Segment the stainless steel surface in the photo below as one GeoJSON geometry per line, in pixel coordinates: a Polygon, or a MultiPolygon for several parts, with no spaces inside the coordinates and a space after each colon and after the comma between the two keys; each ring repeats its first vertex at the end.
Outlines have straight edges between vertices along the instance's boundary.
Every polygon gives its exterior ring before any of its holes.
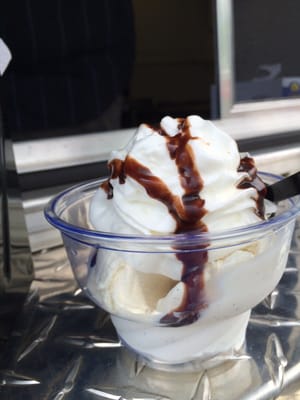
{"type": "MultiPolygon", "coordinates": [[[[21,174],[94,163],[107,160],[111,151],[117,147],[120,148],[126,144],[134,133],[135,129],[128,129],[102,133],[93,133],[81,135],[49,139],[34,140],[14,143],[14,149],[18,172],[21,174]]],[[[247,139],[251,138],[254,140],[258,137],[279,134],[284,138],[285,132],[291,132],[299,130],[299,147],[300,145],[300,108],[285,110],[270,110],[267,112],[256,112],[234,118],[221,119],[213,122],[219,127],[223,129],[227,132],[235,139],[247,139]]],[[[270,146],[272,143],[272,137],[270,137],[270,146]]]]}
{"type": "Polygon", "coordinates": [[[0,351],[7,338],[14,323],[17,313],[22,305],[31,281],[33,277],[33,269],[31,253],[25,222],[24,212],[18,178],[14,162],[12,143],[6,135],[2,128],[0,114],[0,351]]]}
{"type": "Polygon", "coordinates": [[[116,143],[119,148],[126,144],[136,129],[125,129],[121,130],[99,133],[93,133],[48,139],[34,140],[14,143],[14,149],[19,174],[30,172],[49,170],[59,168],[79,165],[107,160],[112,150],[116,148],[116,143]],[[52,149],[55,151],[50,151],[52,149]]]}
{"type": "MultiPolygon", "coordinates": [[[[235,47],[233,11],[233,0],[216,0],[216,14],[217,36],[218,67],[220,103],[220,118],[226,118],[230,116],[235,116],[239,117],[240,115],[247,116],[258,114],[259,115],[265,113],[276,116],[276,112],[282,112],[283,114],[287,111],[294,111],[295,115],[300,112],[300,99],[296,98],[261,101],[245,102],[237,103],[235,97],[234,55],[235,47]]],[[[289,130],[290,121],[287,118],[285,130],[289,130]]],[[[275,120],[269,122],[277,129],[275,120]]],[[[300,126],[299,117],[297,124],[299,130],[300,126]]],[[[257,32],[257,40],[259,40],[259,32],[257,32]]],[[[290,124],[293,126],[296,121],[294,121],[290,124]]]]}
{"type": "Polygon", "coordinates": [[[221,118],[225,118],[229,116],[234,102],[234,77],[233,54],[233,19],[232,0],[216,0],[216,6],[217,42],[218,64],[219,92],[219,100],[220,114],[221,118]]]}
{"type": "Polygon", "coordinates": [[[247,340],[243,349],[223,365],[213,369],[197,373],[187,373],[175,374],[158,372],[149,368],[127,351],[120,343],[106,313],[92,304],[77,287],[73,277],[63,248],[59,247],[38,252],[34,255],[36,275],[22,313],[0,362],[0,399],[60,399],[163,400],[232,400],[295,399],[300,386],[300,312],[299,301],[300,285],[299,278],[300,256],[300,220],[295,231],[286,271],[278,287],[253,311],[247,334],[247,340]]]}

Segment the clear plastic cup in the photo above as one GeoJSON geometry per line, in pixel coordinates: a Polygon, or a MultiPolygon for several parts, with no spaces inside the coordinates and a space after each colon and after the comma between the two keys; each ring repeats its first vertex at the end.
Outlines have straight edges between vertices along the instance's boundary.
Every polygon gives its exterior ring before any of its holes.
{"type": "MultiPolygon", "coordinates": [[[[98,180],[71,188],[57,195],[48,205],[45,211],[46,220],[61,232],[63,240],[75,277],[83,291],[98,305],[110,313],[112,321],[123,344],[134,352],[152,367],[164,370],[196,370],[224,361],[243,346],[251,309],[264,299],[277,285],[285,269],[296,216],[300,208],[300,196],[281,202],[277,207],[276,214],[267,220],[249,226],[216,233],[184,234],[173,234],[162,236],[128,235],[95,231],[89,220],[89,206],[91,199],[103,180],[98,180]]],[[[262,179],[268,184],[282,178],[271,174],[261,173],[262,179]]]]}

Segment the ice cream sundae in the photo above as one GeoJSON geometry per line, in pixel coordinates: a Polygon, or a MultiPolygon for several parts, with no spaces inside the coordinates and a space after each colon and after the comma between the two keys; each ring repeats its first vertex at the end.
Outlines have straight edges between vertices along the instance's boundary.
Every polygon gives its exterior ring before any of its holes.
{"type": "Polygon", "coordinates": [[[64,197],[71,195],[67,192],[51,206],[60,210],[59,219],[65,221],[60,226],[69,257],[78,281],[92,299],[111,314],[112,321],[122,341],[156,367],[190,365],[239,350],[243,343],[251,308],[260,302],[276,286],[285,268],[295,215],[284,211],[292,206],[288,204],[271,220],[266,217],[264,197],[267,188],[256,170],[254,160],[247,154],[241,156],[236,143],[230,136],[199,116],[190,116],[185,119],[166,117],[155,127],[143,123],[125,148],[113,152],[109,161],[110,175],[108,179],[74,189],[68,204],[64,197]],[[80,226],[75,232],[74,225],[80,226]]]}

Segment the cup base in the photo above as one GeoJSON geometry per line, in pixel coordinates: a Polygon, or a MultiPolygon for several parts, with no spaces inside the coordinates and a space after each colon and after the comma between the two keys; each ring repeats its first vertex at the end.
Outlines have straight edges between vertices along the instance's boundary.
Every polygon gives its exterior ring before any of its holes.
{"type": "Polygon", "coordinates": [[[248,321],[249,321],[250,311],[225,320],[210,323],[201,319],[192,325],[177,328],[171,327],[163,327],[151,326],[135,322],[123,320],[112,315],[112,321],[124,346],[136,355],[137,361],[151,368],[167,372],[195,372],[216,367],[221,364],[228,363],[241,358],[241,349],[243,348],[248,321]]]}
{"type": "Polygon", "coordinates": [[[235,349],[231,352],[219,354],[209,359],[204,359],[200,358],[191,360],[184,363],[174,364],[170,364],[145,357],[137,353],[133,350],[129,348],[127,344],[123,343],[133,356],[135,356],[136,360],[141,366],[145,366],[154,370],[169,373],[195,373],[204,371],[210,369],[216,369],[221,367],[223,371],[231,368],[235,363],[239,359],[243,358],[245,344],[245,340],[239,349],[235,349]]]}

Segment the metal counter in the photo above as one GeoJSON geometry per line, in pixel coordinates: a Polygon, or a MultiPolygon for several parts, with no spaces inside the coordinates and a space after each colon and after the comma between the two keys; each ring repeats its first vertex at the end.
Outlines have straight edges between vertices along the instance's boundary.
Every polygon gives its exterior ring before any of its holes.
{"type": "Polygon", "coordinates": [[[147,367],[126,350],[120,343],[107,314],[92,304],[77,288],[63,246],[36,252],[34,258],[36,274],[25,305],[6,348],[0,364],[0,399],[27,400],[81,400],[103,399],[118,400],[259,400],[277,398],[283,400],[300,399],[300,307],[299,303],[300,289],[299,273],[300,263],[300,220],[298,220],[285,273],[278,286],[263,302],[253,310],[244,348],[219,367],[199,373],[168,373],[156,371],[147,367]]]}

